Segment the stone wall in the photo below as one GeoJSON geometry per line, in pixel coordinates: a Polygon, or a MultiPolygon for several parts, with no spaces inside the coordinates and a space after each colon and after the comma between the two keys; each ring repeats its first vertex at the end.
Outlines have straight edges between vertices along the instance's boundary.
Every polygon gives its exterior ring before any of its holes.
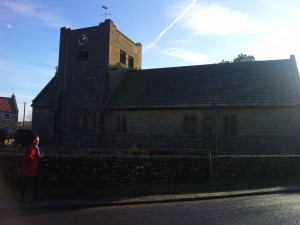
{"type": "MultiPolygon", "coordinates": [[[[271,177],[291,177],[300,176],[300,156],[249,156],[223,157],[213,158],[211,162],[211,172],[208,158],[195,156],[101,156],[97,155],[83,156],[60,155],[46,158],[43,162],[41,175],[43,184],[53,186],[57,185],[78,186],[90,185],[95,186],[107,185],[164,183],[177,182],[197,181],[202,182],[209,179],[211,174],[214,179],[229,179],[248,178],[271,177]]],[[[19,185],[21,180],[20,167],[22,156],[10,155],[0,155],[0,170],[2,174],[11,185],[19,185]]]]}
{"type": "Polygon", "coordinates": [[[18,127],[18,113],[9,113],[11,117],[9,120],[5,120],[4,117],[4,112],[0,112],[0,129],[4,129],[4,127],[9,127],[9,134],[14,134],[16,131],[18,127]]]}
{"type": "Polygon", "coordinates": [[[267,107],[269,108],[257,108],[207,109],[180,109],[138,110],[126,110],[112,111],[111,114],[112,121],[111,125],[110,140],[112,148],[125,147],[131,147],[135,144],[139,144],[143,148],[157,148],[161,147],[180,148],[193,148],[197,151],[199,149],[210,149],[213,154],[222,155],[272,155],[300,154],[300,112],[299,108],[267,107]],[[191,133],[185,133],[183,127],[184,115],[194,115],[195,119],[195,130],[191,133]],[[234,115],[236,119],[235,129],[235,133],[230,134],[225,132],[224,119],[226,115],[234,115]],[[119,132],[116,128],[118,115],[124,115],[127,119],[126,128],[126,132],[119,132]]]}
{"type": "Polygon", "coordinates": [[[219,132],[219,154],[238,154],[252,155],[261,154],[259,155],[278,154],[286,155],[289,154],[300,154],[300,112],[298,108],[276,108],[240,109],[220,111],[220,117],[225,113],[231,113],[237,116],[237,135],[225,135],[219,132]]]}
{"type": "MultiPolygon", "coordinates": [[[[98,186],[103,185],[134,184],[145,183],[164,183],[186,181],[203,181],[209,177],[209,163],[207,158],[199,157],[165,156],[80,156],[55,156],[44,159],[42,163],[42,171],[41,176],[44,184],[49,185],[75,185],[79,186],[88,185],[94,185],[98,186]]],[[[18,184],[20,180],[20,168],[22,157],[20,156],[5,155],[0,158],[1,171],[4,177],[12,184],[18,184]]]]}
{"type": "Polygon", "coordinates": [[[131,147],[134,145],[139,145],[143,148],[169,147],[176,148],[194,148],[196,149],[205,148],[204,139],[204,132],[203,127],[204,117],[208,110],[197,110],[190,109],[183,110],[173,109],[161,109],[159,110],[132,110],[112,111],[111,114],[112,121],[111,126],[111,147],[115,148],[124,147],[131,147]],[[194,133],[183,133],[183,119],[184,115],[189,115],[193,113],[196,117],[195,125],[196,129],[194,133]],[[118,132],[116,124],[117,124],[117,119],[119,115],[126,115],[127,122],[126,125],[126,132],[118,132]]]}
{"type": "Polygon", "coordinates": [[[223,178],[249,178],[272,177],[293,177],[300,176],[300,155],[296,156],[229,156],[219,157],[212,160],[212,167],[213,177],[218,179],[223,178]]]}
{"type": "MultiPolygon", "coordinates": [[[[129,68],[128,62],[128,58],[132,56],[134,65],[133,69],[141,69],[142,63],[142,47],[140,43],[135,43],[126,36],[119,31],[116,27],[111,20],[110,24],[109,47],[109,65],[113,67],[114,68],[118,68],[118,65],[121,65],[120,61],[120,50],[124,51],[126,54],[126,63],[121,66],[129,68]]],[[[106,23],[108,23],[108,20],[106,20],[106,23]]]]}
{"type": "Polygon", "coordinates": [[[65,27],[61,28],[59,56],[59,63],[56,75],[47,85],[33,102],[33,124],[32,128],[34,133],[38,133],[46,145],[58,145],[68,147],[95,147],[104,146],[105,140],[103,140],[104,120],[104,105],[108,94],[111,94],[109,84],[109,70],[116,70],[122,68],[128,68],[128,56],[134,58],[134,68],[141,69],[141,58],[142,48],[141,44],[135,43],[129,39],[117,29],[111,20],[106,20],[97,26],[72,30],[65,27]],[[120,60],[120,50],[127,52],[126,64],[121,65],[120,60]],[[78,41],[82,34],[88,35],[88,42],[84,45],[80,45],[78,41]]]}

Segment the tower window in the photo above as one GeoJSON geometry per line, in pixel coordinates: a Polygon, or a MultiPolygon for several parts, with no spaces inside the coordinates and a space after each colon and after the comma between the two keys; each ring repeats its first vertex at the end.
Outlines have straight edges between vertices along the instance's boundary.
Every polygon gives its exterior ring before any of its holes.
{"type": "Polygon", "coordinates": [[[128,67],[133,69],[134,67],[134,61],[133,57],[129,56],[128,59],[128,67]]]}
{"type": "Polygon", "coordinates": [[[78,52],[78,57],[77,57],[79,61],[89,60],[88,59],[89,53],[87,49],[80,49],[78,52]]]}
{"type": "Polygon", "coordinates": [[[125,65],[126,65],[126,53],[125,52],[121,50],[120,53],[120,62],[125,65]]]}

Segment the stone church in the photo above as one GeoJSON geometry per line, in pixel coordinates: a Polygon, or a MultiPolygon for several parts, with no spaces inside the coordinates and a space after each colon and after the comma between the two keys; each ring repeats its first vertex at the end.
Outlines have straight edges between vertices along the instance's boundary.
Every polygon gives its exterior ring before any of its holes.
{"type": "Polygon", "coordinates": [[[118,151],[138,145],[145,149],[151,149],[176,152],[209,150],[214,154],[300,154],[300,93],[299,72],[293,54],[289,59],[235,63],[228,63],[141,70],[143,45],[134,42],[119,31],[109,18],[97,26],[73,30],[63,27],[60,36],[59,63],[55,75],[32,102],[33,111],[32,126],[34,132],[39,134],[44,144],[50,146],[95,148],[113,152],[118,151]]]}

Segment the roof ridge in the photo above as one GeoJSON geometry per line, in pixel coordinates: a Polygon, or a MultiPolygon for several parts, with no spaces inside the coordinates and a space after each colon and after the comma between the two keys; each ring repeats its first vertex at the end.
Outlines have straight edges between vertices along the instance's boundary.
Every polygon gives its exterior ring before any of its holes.
{"type": "MultiPolygon", "coordinates": [[[[150,68],[138,70],[139,71],[159,70],[166,70],[171,69],[186,68],[197,67],[214,66],[227,66],[240,64],[239,65],[245,64],[258,63],[276,62],[285,61],[289,61],[294,59],[292,58],[288,58],[290,59],[280,59],[264,60],[260,60],[245,62],[239,62],[221,63],[215,63],[192,65],[179,66],[167,67],[150,68]]],[[[133,70],[129,72],[134,72],[137,70],[133,70]]]]}

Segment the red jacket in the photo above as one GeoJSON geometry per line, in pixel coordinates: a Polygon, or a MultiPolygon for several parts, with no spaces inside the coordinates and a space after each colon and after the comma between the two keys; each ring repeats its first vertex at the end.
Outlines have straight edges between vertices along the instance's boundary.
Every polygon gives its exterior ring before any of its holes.
{"type": "Polygon", "coordinates": [[[38,154],[38,153],[37,149],[35,145],[29,145],[27,148],[22,164],[21,169],[22,174],[26,176],[36,176],[37,174],[37,168],[38,162],[40,158],[38,154]]]}

